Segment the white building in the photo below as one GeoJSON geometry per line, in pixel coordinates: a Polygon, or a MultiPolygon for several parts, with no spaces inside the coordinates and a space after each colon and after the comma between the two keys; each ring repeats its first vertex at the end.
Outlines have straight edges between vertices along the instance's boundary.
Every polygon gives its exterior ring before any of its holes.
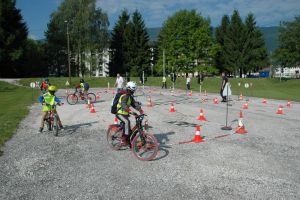
{"type": "Polygon", "coordinates": [[[274,77],[278,77],[291,78],[300,78],[300,66],[296,67],[292,67],[292,68],[283,67],[285,68],[280,67],[276,68],[275,72],[274,77]]]}
{"type": "MultiPolygon", "coordinates": [[[[95,62],[96,66],[94,72],[93,70],[93,75],[96,77],[105,77],[109,75],[109,64],[110,58],[109,49],[105,49],[100,53],[96,53],[95,59],[96,58],[95,62]]],[[[86,54],[87,58],[85,61],[85,65],[89,71],[90,69],[91,71],[91,64],[92,62],[91,57],[91,53],[88,53],[86,54]]]]}

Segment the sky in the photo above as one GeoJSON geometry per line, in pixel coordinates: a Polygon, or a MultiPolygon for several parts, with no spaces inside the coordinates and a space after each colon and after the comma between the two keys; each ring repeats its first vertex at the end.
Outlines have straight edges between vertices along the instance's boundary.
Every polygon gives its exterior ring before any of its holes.
{"type": "MultiPolygon", "coordinates": [[[[177,11],[184,9],[190,10],[194,9],[206,18],[210,18],[212,26],[217,27],[220,23],[223,15],[232,15],[234,9],[238,10],[243,20],[249,13],[253,13],[256,19],[257,25],[262,27],[279,26],[281,21],[293,21],[295,16],[300,15],[300,0],[97,0],[97,6],[103,9],[109,16],[110,27],[108,28],[112,29],[123,9],[127,9],[131,13],[137,9],[141,13],[147,28],[161,27],[166,20],[177,11]]],[[[16,7],[21,10],[22,17],[26,23],[29,30],[29,37],[33,39],[44,39],[44,33],[50,20],[50,15],[57,10],[60,4],[64,0],[16,0],[16,7]]]]}

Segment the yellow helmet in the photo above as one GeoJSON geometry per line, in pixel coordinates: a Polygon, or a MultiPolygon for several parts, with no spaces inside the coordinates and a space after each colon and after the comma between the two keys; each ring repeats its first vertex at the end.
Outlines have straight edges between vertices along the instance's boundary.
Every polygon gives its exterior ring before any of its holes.
{"type": "Polygon", "coordinates": [[[50,87],[49,85],[48,91],[56,92],[57,91],[57,87],[53,85],[51,85],[50,87]]]}

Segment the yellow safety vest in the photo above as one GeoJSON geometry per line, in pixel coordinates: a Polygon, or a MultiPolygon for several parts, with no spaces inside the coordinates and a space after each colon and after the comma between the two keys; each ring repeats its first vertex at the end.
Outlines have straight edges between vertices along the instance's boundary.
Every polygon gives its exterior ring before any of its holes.
{"type": "Polygon", "coordinates": [[[46,112],[51,110],[51,108],[55,103],[55,96],[50,94],[49,92],[43,95],[44,99],[44,101],[46,104],[50,104],[48,105],[44,105],[43,107],[43,111],[46,112]]]}
{"type": "MultiPolygon", "coordinates": [[[[118,113],[119,114],[124,115],[128,115],[130,114],[126,111],[120,108],[122,107],[121,104],[122,98],[127,94],[123,94],[119,99],[119,101],[117,105],[118,113]]],[[[131,98],[129,98],[127,102],[127,105],[130,106],[131,104],[131,98]]]]}

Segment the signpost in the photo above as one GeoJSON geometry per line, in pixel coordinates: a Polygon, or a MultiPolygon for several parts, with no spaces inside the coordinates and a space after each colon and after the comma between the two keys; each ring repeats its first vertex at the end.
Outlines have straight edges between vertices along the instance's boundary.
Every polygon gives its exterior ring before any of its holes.
{"type": "Polygon", "coordinates": [[[31,81],[30,86],[32,89],[32,102],[34,102],[34,89],[36,86],[36,85],[33,81],[32,83],[31,81]]]}

